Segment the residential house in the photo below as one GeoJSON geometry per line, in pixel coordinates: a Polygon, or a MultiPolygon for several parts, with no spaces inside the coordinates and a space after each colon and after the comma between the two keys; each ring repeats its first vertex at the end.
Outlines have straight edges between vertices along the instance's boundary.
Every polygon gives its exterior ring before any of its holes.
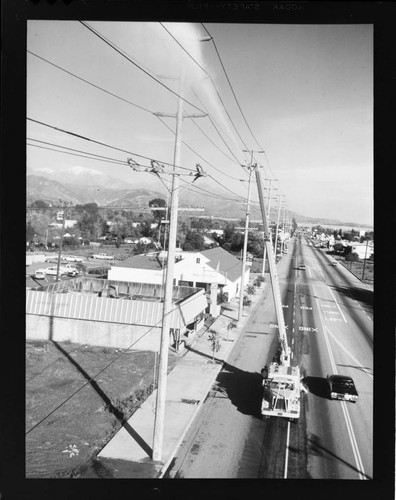
{"type": "MultiPolygon", "coordinates": [[[[189,252],[177,252],[174,270],[174,285],[204,288],[208,295],[214,287],[218,288],[228,295],[229,301],[237,296],[240,290],[242,267],[241,261],[221,247],[217,247],[208,250],[189,252]]],[[[165,278],[166,252],[160,252],[143,255],[137,255],[124,261],[115,263],[109,272],[109,279],[116,280],[162,284],[165,278]]],[[[246,268],[244,282],[249,283],[250,268],[246,268]]]]}

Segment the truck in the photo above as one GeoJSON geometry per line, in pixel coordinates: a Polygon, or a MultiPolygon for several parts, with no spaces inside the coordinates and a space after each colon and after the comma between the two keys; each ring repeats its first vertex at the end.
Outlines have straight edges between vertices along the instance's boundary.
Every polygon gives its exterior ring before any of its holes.
{"type": "Polygon", "coordinates": [[[291,421],[300,417],[300,392],[306,390],[301,381],[299,366],[291,366],[290,359],[290,355],[291,351],[287,341],[286,329],[284,321],[282,302],[280,291],[272,242],[265,210],[264,195],[260,170],[256,167],[256,178],[263,222],[264,236],[265,244],[267,252],[273,296],[278,325],[278,329],[280,345],[279,353],[269,365],[269,367],[263,370],[261,413],[263,417],[267,418],[272,416],[289,418],[291,421]]]}
{"type": "Polygon", "coordinates": [[[266,417],[275,416],[288,418],[292,420],[300,417],[300,372],[298,367],[292,367],[272,362],[269,366],[267,377],[263,379],[263,395],[261,407],[261,414],[266,417]]]}

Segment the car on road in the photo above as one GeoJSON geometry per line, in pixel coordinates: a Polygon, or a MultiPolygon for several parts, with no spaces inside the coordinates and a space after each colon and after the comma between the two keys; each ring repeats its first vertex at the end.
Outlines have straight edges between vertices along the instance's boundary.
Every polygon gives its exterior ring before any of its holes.
{"type": "Polygon", "coordinates": [[[337,266],[338,265],[338,261],[337,260],[333,260],[331,263],[332,266],[337,266]]]}
{"type": "Polygon", "coordinates": [[[300,270],[304,270],[305,272],[306,268],[305,264],[300,264],[298,268],[300,270]]]}
{"type": "Polygon", "coordinates": [[[344,375],[337,375],[328,375],[327,380],[329,388],[330,399],[334,399],[354,402],[358,401],[359,396],[352,378],[348,376],[344,375]]]}

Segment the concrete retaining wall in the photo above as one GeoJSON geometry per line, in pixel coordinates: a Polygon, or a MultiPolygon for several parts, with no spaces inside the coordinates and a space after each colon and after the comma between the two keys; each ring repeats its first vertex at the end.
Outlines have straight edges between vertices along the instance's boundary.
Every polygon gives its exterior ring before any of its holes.
{"type": "Polygon", "coordinates": [[[130,347],[136,350],[140,350],[159,351],[160,341],[161,329],[157,327],[140,326],[112,323],[81,320],[38,315],[26,314],[26,338],[32,340],[42,340],[69,341],[82,344],[119,348],[126,348],[130,347]]]}

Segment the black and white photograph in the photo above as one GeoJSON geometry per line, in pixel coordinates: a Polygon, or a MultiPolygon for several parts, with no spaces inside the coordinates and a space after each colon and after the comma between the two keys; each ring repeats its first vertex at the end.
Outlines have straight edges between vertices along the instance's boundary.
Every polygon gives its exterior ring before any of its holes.
{"type": "MultiPolygon", "coordinates": [[[[319,484],[312,480],[333,480],[348,487],[359,481],[373,482],[375,478],[374,327],[374,135],[375,25],[371,22],[296,22],[274,16],[305,3],[274,2],[271,20],[218,20],[199,15],[209,4],[192,0],[188,5],[194,15],[183,19],[110,16],[32,16],[26,20],[25,61],[26,118],[24,143],[26,156],[25,179],[26,259],[24,333],[24,476],[26,480],[61,479],[154,480],[160,491],[163,484],[197,484],[186,480],[279,480],[279,484],[319,484]]],[[[261,5],[250,1],[253,10],[261,5]]]]}

